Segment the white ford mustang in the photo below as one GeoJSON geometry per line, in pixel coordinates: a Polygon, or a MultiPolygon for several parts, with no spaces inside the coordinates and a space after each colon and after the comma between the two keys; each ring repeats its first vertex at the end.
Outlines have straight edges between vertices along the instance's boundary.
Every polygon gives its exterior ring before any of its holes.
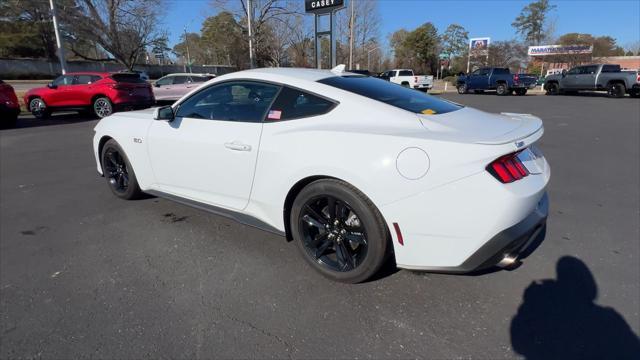
{"type": "Polygon", "coordinates": [[[548,204],[545,188],[551,175],[548,164],[534,143],[544,134],[541,120],[528,114],[489,114],[374,78],[347,73],[339,67],[333,70],[291,69],[281,68],[241,71],[221,76],[198,87],[171,106],[141,111],[117,113],[100,121],[95,128],[94,149],[98,172],[105,176],[114,195],[129,200],[145,192],[204,209],[293,239],[310,265],[327,277],[344,282],[361,282],[375,274],[388,256],[393,256],[399,268],[462,273],[517,263],[546,223],[548,204]]]}

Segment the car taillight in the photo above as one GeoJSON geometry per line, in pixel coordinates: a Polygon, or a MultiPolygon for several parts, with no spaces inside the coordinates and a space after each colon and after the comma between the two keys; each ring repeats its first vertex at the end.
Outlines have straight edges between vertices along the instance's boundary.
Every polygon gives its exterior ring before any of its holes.
{"type": "Polygon", "coordinates": [[[639,84],[640,82],[640,74],[639,73],[636,80],[639,84]]]}
{"type": "Polygon", "coordinates": [[[492,174],[498,180],[503,183],[510,183],[521,179],[529,175],[529,172],[522,162],[518,157],[519,152],[515,152],[501,157],[490,163],[487,167],[488,172],[492,174]]]}
{"type": "Polygon", "coordinates": [[[514,82],[517,82],[515,83],[519,82],[519,76],[518,74],[514,74],[513,77],[514,82]]]}

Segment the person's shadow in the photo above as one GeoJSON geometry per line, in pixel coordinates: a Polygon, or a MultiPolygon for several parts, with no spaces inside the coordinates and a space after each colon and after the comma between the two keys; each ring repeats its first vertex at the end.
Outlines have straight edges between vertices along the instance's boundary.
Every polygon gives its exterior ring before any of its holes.
{"type": "Polygon", "coordinates": [[[611,308],[599,306],[593,302],[597,297],[597,286],[593,276],[585,263],[574,257],[565,256],[557,262],[557,280],[551,279],[534,282],[525,290],[522,303],[511,323],[511,340],[514,351],[528,359],[543,359],[547,360],[558,359],[640,359],[640,340],[633,332],[621,315],[611,308]]]}

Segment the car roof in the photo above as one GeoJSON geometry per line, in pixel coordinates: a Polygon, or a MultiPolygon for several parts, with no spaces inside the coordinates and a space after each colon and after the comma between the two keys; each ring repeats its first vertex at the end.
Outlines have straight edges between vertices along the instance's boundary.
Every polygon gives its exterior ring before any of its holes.
{"type": "Polygon", "coordinates": [[[173,76],[216,76],[215,74],[201,73],[172,73],[164,76],[164,77],[173,76]]]}
{"type": "Polygon", "coordinates": [[[79,75],[94,75],[103,77],[107,77],[111,75],[111,73],[105,72],[67,72],[67,73],[63,75],[72,75],[70,76],[79,75]]]}
{"type": "Polygon", "coordinates": [[[228,74],[231,77],[241,77],[248,74],[255,76],[265,75],[285,78],[289,78],[314,82],[325,78],[342,75],[339,73],[335,73],[330,70],[313,69],[303,68],[256,68],[258,69],[253,69],[236,72],[228,74]]]}

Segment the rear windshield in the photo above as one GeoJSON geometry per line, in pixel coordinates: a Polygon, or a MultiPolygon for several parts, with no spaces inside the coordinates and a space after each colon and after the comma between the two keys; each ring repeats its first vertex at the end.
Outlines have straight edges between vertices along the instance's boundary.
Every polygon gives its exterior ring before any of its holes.
{"type": "Polygon", "coordinates": [[[415,113],[430,114],[442,114],[458,110],[463,107],[450,102],[424,93],[417,90],[410,89],[387,81],[371,77],[355,76],[337,76],[320,80],[318,82],[331,86],[397,107],[415,113]]]}
{"type": "Polygon", "coordinates": [[[413,76],[413,72],[409,70],[401,70],[403,71],[399,71],[399,75],[397,76],[413,76]]]}
{"type": "Polygon", "coordinates": [[[503,68],[496,68],[493,73],[496,74],[510,74],[510,73],[509,69],[503,68]]]}
{"type": "Polygon", "coordinates": [[[111,78],[118,82],[127,83],[145,83],[145,80],[142,79],[139,74],[131,73],[119,73],[117,74],[113,74],[112,73],[111,78]]]}

